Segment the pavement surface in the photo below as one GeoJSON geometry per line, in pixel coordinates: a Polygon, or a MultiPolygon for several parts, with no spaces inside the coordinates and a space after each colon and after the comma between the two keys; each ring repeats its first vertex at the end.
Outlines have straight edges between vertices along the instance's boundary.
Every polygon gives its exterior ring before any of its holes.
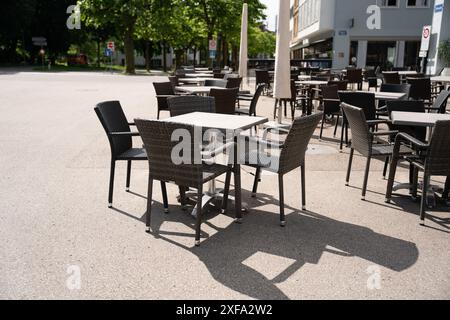
{"type": "MultiPolygon", "coordinates": [[[[350,187],[345,187],[345,174],[349,151],[338,152],[338,143],[333,137],[331,124],[327,124],[324,141],[313,138],[307,158],[307,211],[300,211],[300,171],[296,170],[285,177],[287,227],[279,228],[277,176],[263,174],[258,197],[254,200],[249,196],[253,180],[252,169],[244,167],[242,176],[243,198],[250,208],[241,225],[233,223],[233,209],[225,216],[212,210],[206,215],[201,248],[194,248],[194,219],[178,207],[176,186],[169,186],[170,213],[166,215],[162,212],[160,188],[155,185],[155,207],[151,234],[146,234],[144,220],[146,209],[147,163],[134,164],[130,194],[125,191],[126,164],[119,163],[117,167],[113,210],[107,208],[110,153],[108,141],[93,110],[96,103],[107,100],[120,100],[129,119],[156,117],[156,101],[152,82],[165,80],[161,77],[111,75],[106,73],[50,73],[0,71],[0,184],[0,299],[333,299],[450,299],[450,207],[441,204],[431,212],[425,228],[419,225],[419,205],[402,193],[394,197],[394,204],[384,204],[386,182],[382,176],[383,162],[376,161],[371,171],[367,201],[363,202],[360,197],[365,160],[356,156],[350,187]]],[[[272,117],[274,99],[263,97],[258,107],[259,115],[272,117]]],[[[397,177],[398,182],[407,182],[407,170],[401,169],[397,177]]],[[[442,186],[443,178],[436,177],[432,183],[442,186]]]]}

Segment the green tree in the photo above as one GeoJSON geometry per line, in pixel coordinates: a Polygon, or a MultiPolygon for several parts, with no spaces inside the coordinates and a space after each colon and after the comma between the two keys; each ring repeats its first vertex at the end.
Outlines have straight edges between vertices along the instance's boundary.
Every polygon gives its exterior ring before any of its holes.
{"type": "Polygon", "coordinates": [[[264,30],[259,27],[251,27],[249,30],[248,46],[248,50],[249,58],[257,58],[259,54],[265,55],[271,58],[273,57],[276,49],[276,35],[270,31],[264,30]]]}

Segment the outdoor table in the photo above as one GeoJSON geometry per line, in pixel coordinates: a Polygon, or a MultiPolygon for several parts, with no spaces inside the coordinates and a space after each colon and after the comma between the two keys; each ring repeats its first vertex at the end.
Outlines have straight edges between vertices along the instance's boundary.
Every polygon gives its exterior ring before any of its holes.
{"type": "Polygon", "coordinates": [[[195,68],[195,71],[205,72],[208,71],[209,72],[210,71],[209,68],[195,68]]]}
{"type": "Polygon", "coordinates": [[[191,86],[193,87],[185,86],[178,86],[174,88],[176,89],[174,90],[179,91],[194,95],[209,95],[211,89],[225,89],[221,87],[217,87],[213,86],[211,87],[203,86],[191,86]]]}
{"type": "Polygon", "coordinates": [[[210,78],[181,78],[180,77],[179,82],[184,83],[200,85],[204,84],[205,81],[210,80],[216,80],[218,79],[210,78]]]}
{"type": "Polygon", "coordinates": [[[419,73],[416,71],[400,71],[397,73],[401,76],[407,76],[416,75],[419,73]]]}
{"type": "Polygon", "coordinates": [[[194,78],[210,78],[212,74],[213,73],[193,73],[191,74],[185,74],[185,77],[194,78]]]}
{"type": "MultiPolygon", "coordinates": [[[[241,183],[241,170],[239,161],[238,146],[238,139],[241,132],[262,124],[268,122],[268,118],[258,117],[247,117],[232,115],[228,115],[212,113],[193,112],[188,114],[170,118],[160,121],[191,125],[202,128],[205,131],[211,129],[215,129],[227,134],[232,134],[235,142],[234,149],[234,169],[233,167],[235,182],[235,209],[237,222],[241,222],[242,218],[242,206],[241,183]]],[[[203,198],[201,203],[202,207],[207,205],[213,200],[217,199],[223,196],[221,192],[216,190],[214,180],[210,186],[210,192],[203,198]]],[[[196,215],[196,208],[192,214],[196,215]]]]}
{"type": "Polygon", "coordinates": [[[328,85],[328,81],[309,80],[305,80],[303,81],[296,81],[295,84],[309,87],[307,91],[308,92],[309,100],[308,99],[306,114],[309,115],[312,113],[313,101],[312,103],[313,97],[313,88],[315,87],[319,87],[323,85],[328,85]]]}
{"type": "MultiPolygon", "coordinates": [[[[403,93],[383,92],[374,92],[375,96],[375,99],[378,100],[390,101],[401,100],[405,98],[407,94],[403,93]]],[[[368,91],[352,91],[355,92],[368,93],[368,91]]],[[[347,91],[343,91],[341,92],[345,92],[347,91]]]]}
{"type": "MultiPolygon", "coordinates": [[[[437,121],[441,121],[450,120],[450,114],[419,113],[409,112],[392,112],[391,117],[392,124],[397,125],[428,127],[429,129],[428,137],[428,141],[431,141],[433,127],[435,126],[437,121]]],[[[427,202],[429,206],[434,207],[436,204],[435,193],[435,189],[439,189],[435,186],[430,186],[429,191],[427,195],[427,202]]],[[[412,185],[408,184],[400,184],[394,187],[394,191],[397,191],[401,189],[410,189],[412,185]]]]}
{"type": "Polygon", "coordinates": [[[311,80],[311,76],[309,75],[299,75],[298,78],[300,80],[304,80],[302,81],[307,80],[311,80]]]}
{"type": "Polygon", "coordinates": [[[431,80],[432,82],[437,83],[443,83],[449,86],[450,86],[450,76],[435,76],[437,77],[432,77],[431,80]]]}

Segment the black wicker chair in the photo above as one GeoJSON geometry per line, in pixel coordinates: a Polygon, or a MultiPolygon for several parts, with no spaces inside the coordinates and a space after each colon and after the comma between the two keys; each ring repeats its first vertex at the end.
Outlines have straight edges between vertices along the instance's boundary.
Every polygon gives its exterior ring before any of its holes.
{"type": "MultiPolygon", "coordinates": [[[[424,176],[420,214],[421,223],[425,224],[426,213],[425,209],[426,203],[426,198],[431,176],[439,176],[450,177],[450,121],[438,121],[433,131],[433,135],[430,142],[426,143],[416,139],[408,134],[402,133],[397,136],[394,150],[386,196],[386,202],[390,202],[392,197],[394,181],[398,162],[404,156],[399,151],[405,143],[410,144],[422,151],[409,158],[406,156],[406,160],[410,161],[414,167],[413,192],[413,198],[417,198],[418,173],[423,170],[424,176]]],[[[444,193],[444,198],[446,198],[450,182],[448,177],[444,193]]]]}
{"type": "Polygon", "coordinates": [[[169,111],[168,107],[167,100],[170,97],[176,96],[172,82],[154,82],[153,85],[156,93],[157,103],[158,108],[157,119],[160,119],[160,115],[161,111],[169,111]]]}
{"type": "MultiPolygon", "coordinates": [[[[352,135],[352,139],[350,155],[346,181],[346,186],[349,185],[353,159],[355,150],[367,159],[364,181],[362,191],[362,200],[365,200],[371,163],[372,158],[380,158],[384,159],[392,157],[394,146],[386,142],[386,144],[374,144],[375,137],[390,136],[397,134],[397,131],[375,132],[372,131],[368,128],[372,121],[367,121],[365,113],[363,109],[344,103],[342,103],[342,108],[348,121],[352,135]]],[[[401,154],[411,154],[412,150],[406,147],[402,147],[401,154]]]]}
{"type": "Polygon", "coordinates": [[[401,84],[401,78],[399,74],[399,72],[383,72],[383,83],[386,84],[401,84]]]}
{"type": "MultiPolygon", "coordinates": [[[[201,164],[195,164],[197,159],[201,159],[202,140],[198,142],[191,140],[191,152],[188,163],[175,164],[172,158],[172,150],[180,141],[172,141],[172,133],[176,130],[186,130],[192,139],[195,137],[193,126],[156,121],[140,120],[134,120],[144,142],[148,154],[149,168],[148,194],[147,205],[146,222],[147,232],[151,231],[151,224],[153,185],[154,180],[165,182],[172,182],[179,186],[186,188],[193,188],[197,189],[197,213],[195,229],[195,245],[199,246],[201,237],[202,209],[203,187],[204,184],[222,175],[230,172],[230,167],[216,164],[211,165],[201,164]]],[[[182,194],[181,201],[181,205],[184,206],[186,200],[182,194]]],[[[229,186],[226,186],[225,190],[229,190],[229,186]]],[[[228,195],[226,193],[224,197],[226,199],[228,195]]]]}
{"type": "Polygon", "coordinates": [[[435,113],[444,114],[446,113],[448,101],[450,97],[450,91],[444,90],[442,90],[435,100],[432,106],[430,107],[426,107],[426,111],[427,110],[431,113],[435,113]]]}
{"type": "MultiPolygon", "coordinates": [[[[116,161],[127,161],[127,167],[126,190],[128,193],[130,186],[132,161],[147,161],[147,154],[145,150],[141,148],[133,148],[132,137],[140,135],[136,132],[131,132],[130,125],[135,125],[128,122],[119,101],[109,101],[107,102],[99,103],[94,109],[107,135],[111,149],[111,161],[110,180],[108,200],[108,205],[111,209],[113,205],[113,197],[115,170],[116,161]]],[[[165,184],[161,184],[165,210],[168,210],[167,197],[167,193],[165,184]]]]}
{"type": "Polygon", "coordinates": [[[168,99],[168,104],[171,115],[173,117],[195,112],[215,113],[215,99],[216,98],[212,97],[193,96],[188,96],[172,97],[168,99]]]}
{"type": "Polygon", "coordinates": [[[255,70],[256,80],[255,89],[256,91],[257,86],[261,84],[264,84],[265,86],[265,93],[268,94],[272,87],[271,86],[271,81],[269,73],[267,70],[255,70]]]}
{"type": "Polygon", "coordinates": [[[247,101],[251,102],[249,108],[243,107],[245,108],[240,108],[236,110],[236,114],[242,115],[257,116],[257,115],[256,111],[258,102],[265,88],[265,84],[260,84],[259,86],[258,84],[256,91],[254,95],[239,95],[238,98],[239,101],[247,101]]]}
{"type": "Polygon", "coordinates": [[[204,85],[204,86],[209,87],[215,87],[226,88],[227,86],[228,81],[227,80],[217,79],[211,80],[213,79],[211,79],[205,80],[204,85]]]}
{"type": "Polygon", "coordinates": [[[407,83],[411,85],[411,92],[410,97],[415,100],[422,100],[429,104],[433,103],[432,102],[432,92],[431,79],[429,78],[411,78],[407,77],[407,83]]]}
{"type": "Polygon", "coordinates": [[[363,76],[362,69],[348,69],[347,72],[346,80],[349,82],[347,83],[353,86],[355,83],[357,86],[357,90],[362,90],[363,86],[363,76]]]}
{"type": "Polygon", "coordinates": [[[341,103],[339,95],[339,87],[336,85],[330,85],[326,86],[322,86],[321,88],[323,108],[323,117],[321,125],[320,136],[320,141],[323,136],[324,125],[326,121],[326,116],[331,116],[332,118],[337,117],[334,134],[336,136],[338,124],[342,114],[340,105],[341,103]]]}
{"type": "Polygon", "coordinates": [[[283,176],[300,167],[301,167],[302,201],[302,210],[306,210],[305,155],[310,141],[314,132],[323,115],[319,113],[314,115],[295,119],[291,128],[283,145],[275,144],[261,139],[257,139],[253,142],[258,146],[258,150],[248,150],[245,154],[245,164],[252,167],[256,168],[255,178],[252,195],[256,197],[257,190],[261,175],[261,170],[267,170],[278,174],[280,203],[280,216],[281,226],[285,226],[286,222],[284,208],[284,189],[283,176]],[[261,151],[267,147],[281,149],[279,158],[269,154],[264,151],[264,156],[261,151]]]}
{"type": "Polygon", "coordinates": [[[228,80],[227,81],[226,88],[231,89],[236,88],[240,88],[241,84],[243,79],[240,77],[230,77],[226,79],[228,80]]]}
{"type": "Polygon", "coordinates": [[[227,89],[214,89],[214,88],[210,90],[210,96],[215,98],[215,105],[216,113],[232,115],[235,114],[236,103],[238,95],[239,88],[227,89]]]}

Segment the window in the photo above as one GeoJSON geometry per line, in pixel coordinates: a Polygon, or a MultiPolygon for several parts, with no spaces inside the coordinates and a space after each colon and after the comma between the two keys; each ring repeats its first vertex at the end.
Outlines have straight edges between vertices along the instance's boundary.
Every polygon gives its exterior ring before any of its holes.
{"type": "Polygon", "coordinates": [[[428,3],[431,1],[427,0],[407,0],[407,7],[425,8],[428,8],[430,4],[428,3]]]}
{"type": "Polygon", "coordinates": [[[399,0],[378,0],[378,5],[381,7],[387,7],[398,8],[399,6],[399,0]]]}

